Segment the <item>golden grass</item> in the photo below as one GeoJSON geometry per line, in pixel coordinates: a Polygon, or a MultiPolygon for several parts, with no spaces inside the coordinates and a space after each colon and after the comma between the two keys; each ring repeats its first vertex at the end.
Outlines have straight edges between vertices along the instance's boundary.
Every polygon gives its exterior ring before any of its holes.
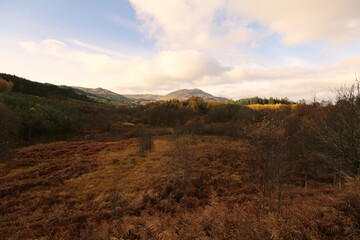
{"type": "MultiPolygon", "coordinates": [[[[345,212],[359,209],[357,199],[360,195],[353,190],[353,200],[339,192],[330,188],[305,190],[301,188],[283,193],[283,213],[277,213],[275,198],[263,198],[256,186],[259,176],[254,167],[248,166],[254,160],[250,153],[253,148],[247,141],[221,137],[208,136],[196,137],[194,142],[189,146],[191,175],[188,180],[178,178],[167,164],[176,164],[177,160],[171,157],[170,136],[155,137],[153,151],[149,153],[141,153],[137,138],[108,142],[82,142],[46,144],[36,147],[30,147],[20,150],[13,162],[4,163],[4,167],[18,174],[20,178],[7,176],[0,186],[2,191],[12,184],[25,187],[2,198],[0,204],[0,234],[6,239],[222,239],[320,239],[329,236],[341,235],[344,228],[348,229],[348,237],[357,237],[358,233],[351,217],[345,216],[345,212]],[[32,162],[37,158],[32,167],[20,168],[19,164],[32,162]],[[340,207],[343,202],[342,197],[348,201],[343,212],[340,207]],[[23,184],[36,183],[38,176],[44,176],[36,186],[23,184]],[[79,175],[76,166],[88,169],[79,175]],[[323,221],[321,216],[325,216],[327,220],[323,221]]],[[[354,184],[354,189],[359,185],[354,184]]]]}
{"type": "Polygon", "coordinates": [[[141,193],[148,189],[150,185],[159,174],[156,170],[160,164],[160,159],[162,159],[167,149],[166,139],[160,139],[154,141],[154,152],[144,154],[139,152],[139,147],[134,140],[130,146],[120,151],[104,150],[97,154],[97,160],[99,167],[93,171],[76,178],[66,181],[64,188],[74,193],[76,198],[82,199],[84,195],[97,195],[95,202],[101,202],[108,192],[115,189],[126,195],[127,198],[134,198],[139,197],[141,193]],[[78,195],[76,193],[78,189],[82,189],[82,191],[78,191],[78,195]]]}
{"type": "Polygon", "coordinates": [[[291,110],[294,110],[297,106],[297,104],[293,104],[289,105],[278,103],[280,104],[267,104],[261,105],[263,104],[256,104],[248,105],[246,106],[254,110],[261,110],[265,109],[276,110],[284,109],[285,108],[290,107],[291,110]]]}

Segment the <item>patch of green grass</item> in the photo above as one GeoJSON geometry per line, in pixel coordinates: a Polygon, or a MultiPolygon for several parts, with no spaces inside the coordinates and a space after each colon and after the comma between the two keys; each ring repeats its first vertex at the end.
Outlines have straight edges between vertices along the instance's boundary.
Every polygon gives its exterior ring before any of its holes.
{"type": "Polygon", "coordinates": [[[11,170],[9,174],[13,174],[17,173],[30,171],[36,168],[36,166],[27,166],[29,167],[24,167],[13,169],[11,170]]]}

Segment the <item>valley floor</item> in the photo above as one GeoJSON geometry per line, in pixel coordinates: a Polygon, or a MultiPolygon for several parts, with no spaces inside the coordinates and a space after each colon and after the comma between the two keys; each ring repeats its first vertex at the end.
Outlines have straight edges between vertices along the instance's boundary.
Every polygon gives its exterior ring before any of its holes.
{"type": "Polygon", "coordinates": [[[280,197],[276,192],[264,197],[261,190],[258,170],[252,164],[254,157],[250,145],[246,141],[216,136],[202,136],[177,142],[185,146],[175,146],[170,136],[154,137],[154,145],[151,152],[140,152],[139,138],[121,139],[110,138],[100,141],[67,141],[31,146],[16,150],[12,159],[0,164],[0,239],[210,239],[360,239],[360,188],[359,179],[349,179],[345,187],[339,189],[324,185],[306,189],[300,186],[285,186],[280,197]]]}

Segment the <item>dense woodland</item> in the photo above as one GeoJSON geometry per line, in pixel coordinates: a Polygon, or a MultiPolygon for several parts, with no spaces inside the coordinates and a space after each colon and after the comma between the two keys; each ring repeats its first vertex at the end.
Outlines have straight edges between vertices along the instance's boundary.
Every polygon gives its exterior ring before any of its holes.
{"type": "Polygon", "coordinates": [[[310,104],[292,102],[287,99],[267,98],[255,98],[224,102],[205,101],[198,97],[192,97],[185,101],[173,100],[134,106],[123,105],[117,106],[97,102],[68,88],[36,83],[3,74],[0,79],[0,129],[3,182],[0,186],[0,234],[9,239],[45,238],[50,239],[137,239],[360,239],[360,99],[359,80],[339,89],[335,103],[321,104],[315,101],[310,104]],[[111,170],[113,180],[127,178],[114,170],[124,171],[122,164],[130,176],[139,174],[139,179],[128,182],[131,190],[117,181],[93,192],[84,192],[78,199],[66,200],[72,193],[70,182],[111,170]],[[23,211],[37,211],[35,216],[28,213],[27,217],[15,219],[23,211]],[[123,149],[135,149],[122,159],[123,149]],[[32,205],[21,205],[30,197],[32,205]],[[65,151],[54,153],[57,147],[63,147],[65,151]],[[58,215],[49,217],[50,210],[58,215]],[[32,144],[55,142],[27,147],[32,144]],[[102,151],[108,151],[102,155],[96,155],[102,151]],[[28,167],[27,171],[17,170],[28,167]]]}

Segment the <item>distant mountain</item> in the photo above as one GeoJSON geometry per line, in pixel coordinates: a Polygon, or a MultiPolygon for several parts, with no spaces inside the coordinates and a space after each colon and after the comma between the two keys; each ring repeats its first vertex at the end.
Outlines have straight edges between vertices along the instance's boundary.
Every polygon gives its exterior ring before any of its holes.
{"type": "Polygon", "coordinates": [[[227,98],[216,97],[199,89],[184,89],[172,92],[165,95],[141,94],[131,94],[123,95],[101,88],[89,88],[79,87],[59,86],[51,84],[35,82],[13,75],[0,73],[0,77],[7,81],[11,81],[14,85],[13,92],[19,92],[25,94],[43,97],[62,99],[69,98],[87,101],[92,101],[115,104],[127,104],[132,105],[145,104],[154,101],[164,101],[174,99],[178,99],[184,101],[193,96],[201,97],[208,102],[209,100],[216,101],[227,101],[227,98]]]}
{"type": "Polygon", "coordinates": [[[196,89],[183,89],[172,92],[162,96],[163,95],[142,94],[134,94],[122,95],[124,96],[133,99],[145,101],[164,101],[174,99],[176,99],[184,101],[188,99],[193,96],[202,97],[204,100],[209,101],[227,101],[228,99],[220,97],[216,97],[199,89],[195,88],[196,89]]]}
{"type": "Polygon", "coordinates": [[[156,101],[160,100],[163,96],[159,95],[147,94],[123,94],[123,96],[124,96],[131,99],[142,100],[156,101]]]}
{"type": "Polygon", "coordinates": [[[216,97],[212,95],[201,90],[201,89],[196,88],[194,89],[183,89],[172,92],[161,97],[160,100],[168,100],[173,99],[186,100],[189,98],[193,96],[200,97],[207,101],[227,101],[227,99],[225,98],[220,97],[216,97]]]}
{"type": "Polygon", "coordinates": [[[162,96],[163,95],[143,94],[118,94],[108,90],[101,88],[92,89],[92,88],[77,87],[73,87],[76,92],[90,96],[104,101],[108,101],[118,103],[134,105],[139,104],[145,104],[152,101],[164,101],[174,99],[182,100],[184,101],[188,99],[193,96],[201,97],[207,101],[227,101],[227,99],[220,97],[216,97],[197,88],[193,89],[184,89],[175,91],[162,96]]]}
{"type": "Polygon", "coordinates": [[[136,102],[124,96],[102,88],[93,88],[75,87],[71,87],[78,93],[87,95],[91,97],[96,98],[99,100],[117,103],[134,105],[136,102]]]}

